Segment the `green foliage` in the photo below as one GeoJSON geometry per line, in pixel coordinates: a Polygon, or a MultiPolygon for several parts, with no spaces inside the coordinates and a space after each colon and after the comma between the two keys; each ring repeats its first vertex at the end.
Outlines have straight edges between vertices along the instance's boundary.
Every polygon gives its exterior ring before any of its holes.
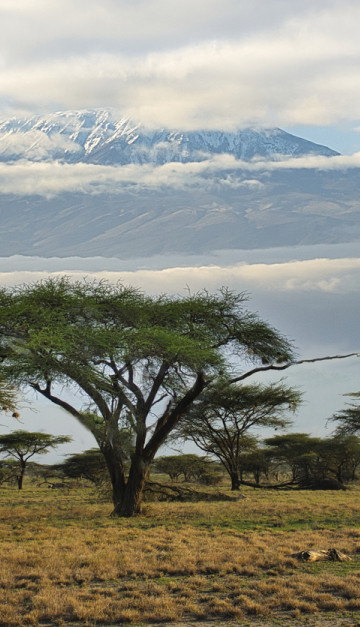
{"type": "Polygon", "coordinates": [[[6,459],[0,461],[0,484],[16,482],[18,473],[18,461],[13,459],[6,459]]]}
{"type": "Polygon", "coordinates": [[[54,448],[61,444],[67,443],[71,441],[70,436],[56,436],[40,432],[29,432],[22,430],[18,430],[7,434],[0,435],[0,452],[19,458],[21,457],[28,459],[36,454],[44,454],[48,452],[49,448],[54,448]]]}
{"type": "Polygon", "coordinates": [[[325,469],[325,475],[334,476],[341,483],[355,480],[356,471],[360,464],[360,438],[355,436],[341,435],[322,440],[319,446],[319,454],[325,469]]]}
{"type": "Polygon", "coordinates": [[[153,466],[156,471],[161,473],[168,474],[171,480],[175,481],[182,476],[184,481],[192,481],[196,480],[200,482],[209,484],[216,483],[215,470],[215,466],[214,461],[206,457],[193,454],[177,454],[179,455],[164,456],[155,459],[153,466]]]}
{"type": "Polygon", "coordinates": [[[334,479],[341,484],[346,481],[354,479],[356,470],[360,463],[360,438],[349,436],[326,438],[317,438],[301,433],[296,433],[278,436],[265,440],[265,444],[269,447],[269,455],[275,460],[285,462],[291,470],[293,481],[309,487],[327,479],[334,479]]]}
{"type": "Polygon", "coordinates": [[[271,458],[265,449],[255,445],[249,445],[249,449],[239,455],[239,468],[242,477],[244,473],[251,473],[253,476],[256,484],[260,485],[261,476],[264,475],[268,480],[271,468],[271,458]]]}
{"type": "MultiPolygon", "coordinates": [[[[332,416],[331,421],[338,423],[337,430],[337,434],[342,435],[352,435],[360,432],[360,407],[359,403],[351,403],[348,407],[332,416]]],[[[360,393],[355,393],[350,395],[352,397],[356,399],[360,397],[360,393]]]]}
{"type": "Polygon", "coordinates": [[[142,486],[156,452],[204,389],[209,386],[219,389],[229,380],[235,362],[245,368],[250,364],[289,362],[293,356],[291,345],[280,333],[245,308],[247,297],[224,289],[213,295],[205,291],[180,297],[161,296],[151,297],[133,288],[104,282],[72,281],[68,278],[60,278],[0,291],[0,349],[2,357],[0,376],[10,383],[30,387],[69,412],[93,433],[105,458],[112,481],[114,504],[141,500],[142,486]],[[128,456],[127,435],[130,430],[132,437],[132,454],[129,475],[125,478],[125,463],[128,456]]]}
{"type": "Polygon", "coordinates": [[[30,458],[37,454],[46,454],[50,448],[54,448],[61,444],[67,443],[71,441],[70,436],[56,436],[49,434],[37,432],[30,432],[19,430],[14,432],[0,436],[0,452],[7,457],[12,457],[18,460],[19,475],[18,476],[18,486],[21,490],[26,464],[30,458]]]}
{"type": "Polygon", "coordinates": [[[72,381],[84,375],[101,389],[113,389],[104,370],[105,360],[137,364],[146,358],[149,371],[164,359],[174,367],[186,368],[192,371],[222,365],[221,347],[226,347],[242,357],[247,350],[256,358],[287,361],[293,356],[288,342],[269,326],[243,308],[246,297],[223,290],[217,295],[210,295],[205,292],[183,298],[172,298],[165,296],[151,298],[132,288],[105,283],[71,282],[66,278],[60,278],[0,293],[2,344],[2,351],[8,358],[4,372],[22,383],[25,377],[48,380],[54,377],[72,381]]]}
{"type": "Polygon", "coordinates": [[[173,455],[169,456],[158,457],[154,461],[153,466],[154,470],[160,473],[167,474],[172,481],[176,481],[183,473],[184,466],[183,461],[183,455],[173,455]]]}
{"type": "Polygon", "coordinates": [[[69,456],[62,464],[56,465],[56,470],[58,470],[67,477],[72,478],[84,478],[96,485],[101,485],[108,476],[107,468],[104,457],[99,449],[91,449],[80,453],[69,456]]]}
{"type": "Polygon", "coordinates": [[[242,453],[254,447],[254,438],[248,433],[253,428],[285,428],[289,422],[287,415],[289,411],[294,411],[300,401],[300,393],[294,389],[286,386],[282,383],[269,385],[230,385],[218,380],[214,385],[208,387],[195,402],[184,418],[174,430],[173,438],[192,441],[203,451],[219,459],[232,479],[234,490],[238,488],[240,468],[239,461],[242,453]]]}
{"type": "Polygon", "coordinates": [[[16,394],[13,386],[7,384],[7,382],[0,378],[0,411],[4,412],[8,412],[10,411],[15,412],[16,406],[16,394]]]}

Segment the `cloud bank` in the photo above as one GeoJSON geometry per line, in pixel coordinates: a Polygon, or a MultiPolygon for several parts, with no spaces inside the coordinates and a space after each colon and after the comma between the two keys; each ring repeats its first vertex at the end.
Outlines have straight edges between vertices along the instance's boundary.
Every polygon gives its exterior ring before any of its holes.
{"type": "MultiPolygon", "coordinates": [[[[266,174],[283,170],[313,169],[324,171],[340,171],[360,168],[360,153],[350,155],[327,157],[310,155],[305,157],[280,159],[272,162],[257,160],[246,162],[235,159],[232,155],[226,154],[205,158],[199,162],[182,163],[173,162],[158,166],[148,164],[142,165],[133,164],[117,166],[105,166],[85,163],[67,164],[56,161],[46,162],[23,161],[11,163],[0,163],[0,193],[7,194],[28,195],[37,194],[48,197],[52,197],[63,192],[81,192],[90,194],[122,192],[126,187],[146,189],[165,187],[179,190],[201,185],[208,188],[220,182],[235,189],[239,187],[259,188],[266,184],[266,174]]],[[[51,139],[51,151],[56,138],[51,139]]]]}
{"type": "Polygon", "coordinates": [[[89,194],[112,193],[122,192],[124,188],[137,186],[142,189],[153,189],[161,187],[173,188],[178,190],[200,185],[209,188],[219,182],[230,187],[236,188],[245,186],[251,188],[262,187],[266,182],[266,173],[282,170],[312,169],[326,171],[340,171],[360,167],[360,152],[350,156],[323,157],[310,155],[306,157],[280,159],[274,162],[262,161],[245,162],[236,159],[231,155],[221,155],[209,158],[199,162],[181,163],[167,163],[160,166],[131,164],[119,166],[105,166],[85,163],[67,164],[55,161],[51,162],[35,162],[23,160],[12,164],[0,163],[0,193],[7,194],[27,195],[38,194],[43,196],[52,197],[63,192],[81,192],[89,194]],[[261,175],[265,175],[264,180],[257,180],[261,175]]]}
{"type": "MultiPolygon", "coordinates": [[[[104,262],[100,257],[98,261],[99,269],[85,273],[89,279],[105,280],[137,286],[151,293],[167,292],[172,293],[176,292],[181,293],[188,286],[194,291],[204,288],[215,290],[222,285],[227,285],[234,289],[241,287],[242,291],[283,292],[318,292],[342,294],[358,293],[360,273],[360,258],[329,259],[325,258],[298,260],[280,263],[244,263],[226,266],[208,265],[175,267],[158,270],[104,270],[100,268],[104,262]]],[[[11,285],[42,280],[52,277],[68,275],[75,280],[85,277],[84,271],[78,270],[37,271],[17,270],[0,273],[0,285],[11,285]]]]}

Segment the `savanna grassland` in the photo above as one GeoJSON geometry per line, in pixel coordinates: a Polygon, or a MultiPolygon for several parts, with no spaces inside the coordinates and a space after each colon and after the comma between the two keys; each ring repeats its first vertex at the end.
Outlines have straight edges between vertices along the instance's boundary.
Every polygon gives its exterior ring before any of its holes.
{"type": "Polygon", "coordinates": [[[247,488],[244,492],[245,498],[234,502],[190,503],[145,503],[142,515],[128,519],[110,519],[111,503],[99,502],[99,495],[85,487],[72,489],[67,492],[36,485],[29,480],[22,492],[8,486],[0,488],[0,528],[1,538],[0,581],[0,627],[12,627],[26,625],[117,625],[128,623],[143,625],[151,623],[269,625],[360,625],[360,487],[354,487],[345,492],[264,491],[247,488]],[[306,549],[324,549],[334,547],[353,557],[349,562],[302,563],[291,557],[294,552],[306,549]]]}

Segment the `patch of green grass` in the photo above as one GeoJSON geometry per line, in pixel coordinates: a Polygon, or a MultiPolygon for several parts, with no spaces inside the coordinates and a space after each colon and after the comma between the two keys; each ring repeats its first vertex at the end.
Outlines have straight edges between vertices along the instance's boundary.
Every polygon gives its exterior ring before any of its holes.
{"type": "Polygon", "coordinates": [[[326,572],[335,575],[339,577],[345,577],[350,574],[360,575],[360,557],[353,555],[352,557],[352,561],[338,562],[329,561],[308,563],[303,564],[301,569],[304,572],[310,573],[315,575],[326,572]]]}

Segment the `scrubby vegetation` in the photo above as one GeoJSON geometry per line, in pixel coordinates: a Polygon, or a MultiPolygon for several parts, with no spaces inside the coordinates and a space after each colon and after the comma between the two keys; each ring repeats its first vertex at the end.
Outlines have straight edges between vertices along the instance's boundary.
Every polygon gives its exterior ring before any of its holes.
{"type": "Polygon", "coordinates": [[[338,624],[339,615],[344,624],[358,624],[360,617],[360,491],[358,485],[345,492],[319,492],[305,491],[273,492],[244,488],[244,498],[229,502],[177,503],[145,503],[141,516],[121,520],[110,518],[111,502],[100,502],[98,493],[87,480],[78,481],[78,487],[66,491],[38,486],[34,478],[26,483],[22,493],[7,485],[0,487],[0,532],[2,537],[0,565],[0,586],[1,590],[0,625],[8,627],[23,625],[110,625],[127,623],[223,621],[246,625],[275,620],[278,625],[312,620],[311,624],[338,624]],[[351,556],[352,561],[304,564],[291,557],[292,553],[306,549],[324,549],[334,547],[351,556]]]}

